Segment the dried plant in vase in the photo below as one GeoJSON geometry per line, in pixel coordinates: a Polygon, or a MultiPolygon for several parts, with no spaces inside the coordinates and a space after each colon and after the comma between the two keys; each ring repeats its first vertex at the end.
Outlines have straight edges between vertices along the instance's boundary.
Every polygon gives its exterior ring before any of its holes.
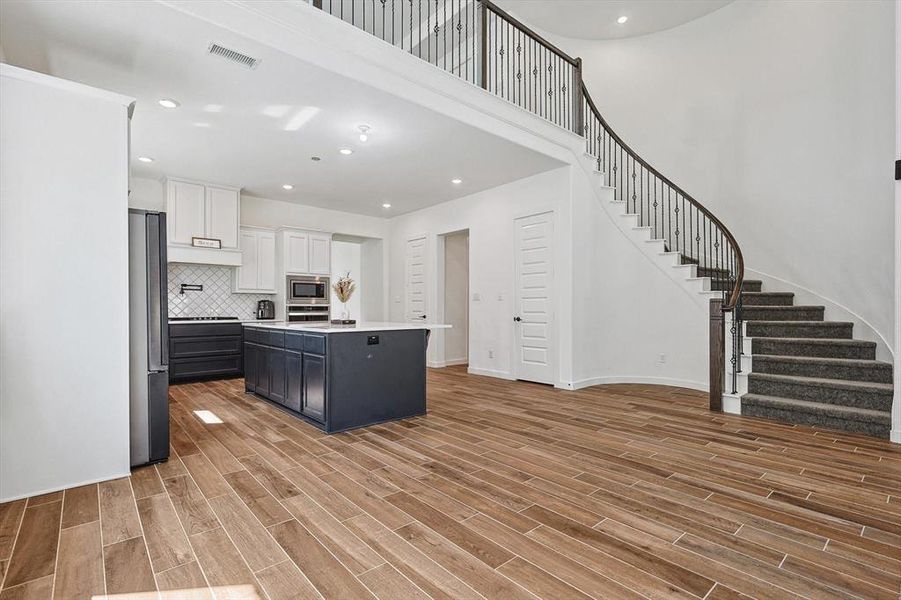
{"type": "Polygon", "coordinates": [[[342,320],[346,321],[350,321],[351,319],[347,304],[356,289],[356,283],[350,276],[350,271],[347,274],[339,278],[332,286],[337,298],[343,304],[342,316],[342,320]]]}

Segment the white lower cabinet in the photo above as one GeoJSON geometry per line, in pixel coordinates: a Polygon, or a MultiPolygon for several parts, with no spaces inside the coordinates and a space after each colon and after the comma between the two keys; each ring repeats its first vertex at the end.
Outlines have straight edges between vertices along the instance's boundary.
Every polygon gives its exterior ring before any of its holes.
{"type": "Polygon", "coordinates": [[[233,276],[233,292],[238,293],[276,293],[275,268],[276,257],[275,252],[275,232],[271,230],[247,227],[241,227],[239,237],[239,243],[242,254],[241,266],[235,268],[233,276]]]}

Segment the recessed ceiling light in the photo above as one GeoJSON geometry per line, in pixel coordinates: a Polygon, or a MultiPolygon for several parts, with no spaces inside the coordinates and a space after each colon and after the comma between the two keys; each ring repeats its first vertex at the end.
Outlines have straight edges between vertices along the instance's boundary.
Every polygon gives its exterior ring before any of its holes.
{"type": "Polygon", "coordinates": [[[211,124],[207,122],[195,122],[194,121],[193,126],[200,128],[210,128],[211,124]]]}
{"type": "Polygon", "coordinates": [[[143,156],[139,156],[138,159],[141,162],[146,163],[150,163],[154,162],[154,159],[150,157],[143,156]]]}
{"type": "Polygon", "coordinates": [[[368,134],[370,130],[370,126],[366,125],[359,125],[358,130],[360,131],[359,138],[360,142],[366,142],[368,139],[368,134]]]}
{"type": "Polygon", "coordinates": [[[628,17],[626,16],[621,16],[617,19],[617,23],[622,24],[626,23],[628,21],[628,17]]]}
{"type": "Polygon", "coordinates": [[[158,100],[159,105],[165,108],[172,109],[176,108],[180,106],[179,102],[173,99],[168,98],[158,100]]]}
{"type": "Polygon", "coordinates": [[[462,179],[456,178],[455,178],[451,180],[451,183],[458,185],[462,183],[462,179]]]}
{"type": "Polygon", "coordinates": [[[353,154],[353,150],[349,148],[340,148],[339,151],[342,155],[346,155],[347,156],[353,154]]]}
{"type": "Polygon", "coordinates": [[[285,190],[291,190],[295,187],[291,184],[285,184],[281,187],[285,190]]]}
{"type": "Polygon", "coordinates": [[[321,157],[317,156],[311,156],[311,160],[315,162],[317,162],[321,160],[321,157]]]}
{"type": "Polygon", "coordinates": [[[382,208],[387,209],[391,208],[391,204],[389,203],[383,203],[382,206],[382,208]]]}

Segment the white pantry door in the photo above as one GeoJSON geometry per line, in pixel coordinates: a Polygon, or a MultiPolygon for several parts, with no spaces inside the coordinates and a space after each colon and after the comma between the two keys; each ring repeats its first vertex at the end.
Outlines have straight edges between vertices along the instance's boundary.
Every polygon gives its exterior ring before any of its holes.
{"type": "Polygon", "coordinates": [[[425,235],[407,240],[405,251],[405,320],[409,322],[425,321],[427,317],[426,273],[427,253],[427,240],[425,235]]]}
{"type": "Polygon", "coordinates": [[[515,338],[514,375],[519,379],[548,384],[554,383],[553,319],[552,298],[554,284],[553,245],[554,241],[553,212],[547,212],[526,217],[515,219],[515,289],[514,320],[515,338]]]}

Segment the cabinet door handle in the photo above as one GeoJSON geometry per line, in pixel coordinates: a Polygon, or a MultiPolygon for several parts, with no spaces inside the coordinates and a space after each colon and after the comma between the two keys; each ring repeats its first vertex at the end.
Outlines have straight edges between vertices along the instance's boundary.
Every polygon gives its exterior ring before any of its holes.
{"type": "Polygon", "coordinates": [[[517,316],[516,316],[513,318],[514,322],[520,322],[522,321],[521,317],[517,316]]]}

